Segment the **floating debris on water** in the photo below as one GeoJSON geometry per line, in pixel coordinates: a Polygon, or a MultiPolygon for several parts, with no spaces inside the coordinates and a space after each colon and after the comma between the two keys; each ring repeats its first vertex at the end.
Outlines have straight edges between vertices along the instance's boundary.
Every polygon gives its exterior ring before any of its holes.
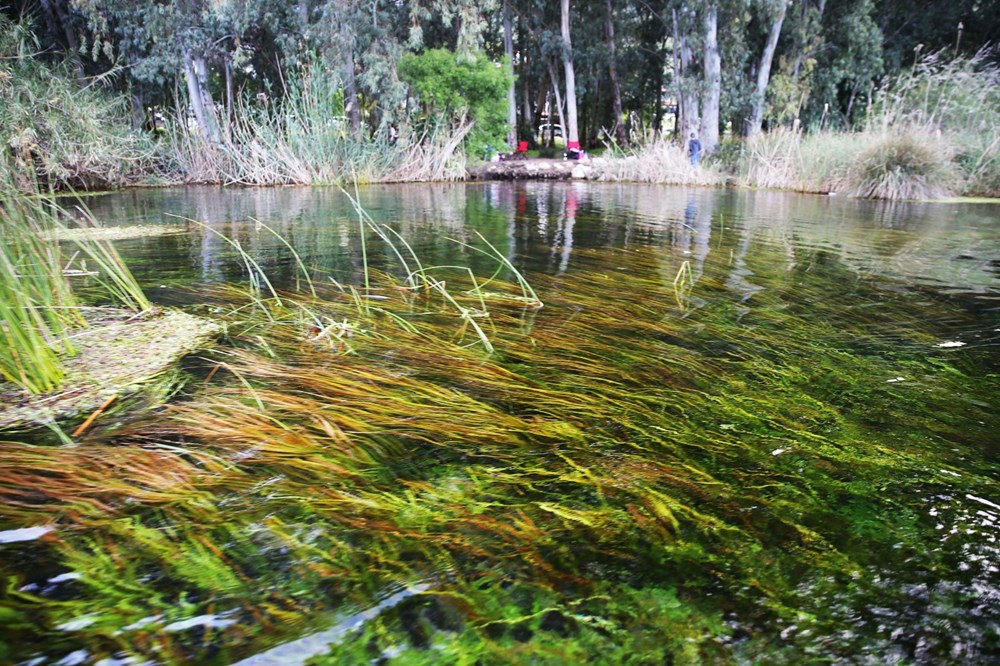
{"type": "Polygon", "coordinates": [[[59,228],[53,232],[53,236],[56,240],[65,241],[96,241],[121,240],[163,236],[168,235],[186,233],[187,229],[174,225],[133,225],[129,226],[111,226],[59,228]]]}
{"type": "Polygon", "coordinates": [[[169,380],[168,371],[184,356],[207,345],[221,333],[222,327],[217,323],[176,310],[159,310],[138,314],[122,310],[101,309],[96,311],[99,320],[79,330],[72,337],[78,355],[65,360],[66,375],[61,386],[54,391],[35,396],[11,383],[0,382],[0,430],[45,427],[53,422],[92,413],[116,395],[126,396],[136,394],[160,380],[169,380]]]}
{"type": "Polygon", "coordinates": [[[54,526],[38,526],[36,527],[22,528],[0,531],[0,543],[11,543],[35,540],[54,530],[54,526]]]}

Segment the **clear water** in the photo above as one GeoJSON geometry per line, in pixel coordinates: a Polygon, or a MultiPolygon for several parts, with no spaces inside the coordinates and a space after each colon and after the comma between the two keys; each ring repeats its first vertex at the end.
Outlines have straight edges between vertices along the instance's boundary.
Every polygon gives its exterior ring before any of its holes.
{"type": "MultiPolygon", "coordinates": [[[[381,348],[351,365],[379,364],[489,405],[499,424],[520,428],[515,456],[470,428],[465,442],[456,434],[466,413],[421,397],[428,421],[441,416],[443,443],[425,447],[426,435],[366,436],[378,454],[360,476],[318,471],[211,440],[173,442],[227,461],[186,478],[190,497],[143,495],[93,508],[94,493],[24,504],[25,489],[58,477],[52,469],[32,469],[19,441],[4,445],[3,495],[18,502],[0,510],[0,570],[8,584],[0,596],[0,662],[25,663],[521,663],[994,663],[1000,656],[1000,458],[996,393],[1000,353],[1000,205],[881,203],[779,193],[573,183],[371,186],[356,193],[365,212],[403,237],[425,264],[458,264],[489,277],[496,263],[460,243],[482,247],[477,231],[525,274],[547,306],[496,332],[496,351],[481,373],[512,372],[502,390],[478,381],[467,357],[421,362],[381,348]]],[[[167,225],[183,232],[118,241],[118,247],[154,301],[188,307],[213,283],[247,284],[246,264],[207,226],[237,240],[279,288],[296,288],[296,258],[261,222],[288,240],[316,280],[358,285],[363,278],[358,214],[347,196],[335,190],[189,188],[125,192],[87,202],[105,225],[167,225]]],[[[402,275],[393,252],[370,233],[365,238],[369,266],[402,275]]],[[[112,486],[117,462],[107,453],[145,440],[115,440],[112,433],[92,445],[112,486]]],[[[306,449],[288,455],[323,464],[343,458],[306,449]]]]}

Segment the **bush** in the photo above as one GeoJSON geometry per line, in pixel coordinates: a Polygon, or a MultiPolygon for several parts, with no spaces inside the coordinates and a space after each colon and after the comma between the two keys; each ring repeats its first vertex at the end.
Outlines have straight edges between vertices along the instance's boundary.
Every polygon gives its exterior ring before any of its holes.
{"type": "Polygon", "coordinates": [[[106,95],[92,88],[82,88],[67,66],[48,66],[37,57],[38,47],[26,26],[13,23],[0,14],[0,176],[22,189],[32,189],[38,184],[55,189],[92,189],[120,186],[140,178],[153,168],[153,146],[150,140],[131,129],[125,98],[106,95]]]}
{"type": "Polygon", "coordinates": [[[852,176],[852,188],[856,195],[866,198],[893,199],[919,199],[938,198],[949,194],[955,179],[950,155],[941,139],[934,136],[923,136],[919,127],[910,127],[887,134],[876,140],[873,145],[862,153],[852,176]]]}
{"type": "Polygon", "coordinates": [[[432,124],[442,122],[461,125],[465,117],[474,123],[465,140],[465,150],[467,155],[484,155],[488,149],[499,149],[506,145],[507,123],[507,96],[510,80],[504,68],[490,61],[482,54],[457,54],[441,49],[433,49],[420,54],[407,54],[399,62],[400,77],[413,88],[423,106],[425,121],[432,124]]]}

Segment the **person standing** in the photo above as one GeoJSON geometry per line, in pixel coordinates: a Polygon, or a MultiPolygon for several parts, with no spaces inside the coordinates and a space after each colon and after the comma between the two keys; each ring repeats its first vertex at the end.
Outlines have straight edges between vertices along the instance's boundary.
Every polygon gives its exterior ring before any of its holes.
{"type": "Polygon", "coordinates": [[[692,131],[688,145],[689,156],[692,166],[697,167],[700,159],[702,148],[701,144],[697,137],[696,133],[692,131]]]}

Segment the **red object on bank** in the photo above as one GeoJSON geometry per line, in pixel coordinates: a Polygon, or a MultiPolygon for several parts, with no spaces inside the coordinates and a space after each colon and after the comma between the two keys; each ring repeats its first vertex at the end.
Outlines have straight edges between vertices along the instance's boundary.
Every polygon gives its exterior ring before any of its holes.
{"type": "Polygon", "coordinates": [[[567,144],[567,150],[578,150],[580,149],[580,145],[579,141],[568,141],[567,144]]]}
{"type": "Polygon", "coordinates": [[[517,148],[515,152],[520,153],[526,153],[528,150],[528,143],[529,142],[525,141],[518,142],[517,148]]]}

